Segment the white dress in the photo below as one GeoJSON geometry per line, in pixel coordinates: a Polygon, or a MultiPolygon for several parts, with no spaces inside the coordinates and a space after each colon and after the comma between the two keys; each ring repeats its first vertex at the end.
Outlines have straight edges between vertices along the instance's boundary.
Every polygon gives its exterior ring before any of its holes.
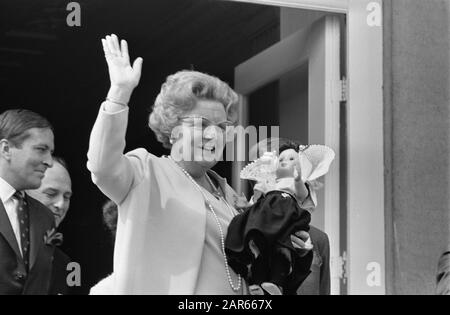
{"type": "MultiPolygon", "coordinates": [[[[213,268],[225,269],[222,255],[209,244],[220,245],[220,238],[216,238],[215,227],[208,223],[209,219],[203,196],[193,184],[171,159],[161,157],[157,157],[143,149],[137,149],[124,155],[126,130],[128,118],[128,108],[115,113],[107,113],[102,106],[91,134],[88,156],[88,168],[91,172],[93,181],[105,195],[117,204],[119,212],[114,257],[114,294],[173,294],[188,295],[197,293],[220,294],[226,293],[214,283],[205,281],[204,272],[213,268]],[[208,266],[209,253],[205,255],[205,245],[207,251],[216,256],[212,266],[208,266]]],[[[237,195],[224,179],[211,172],[211,176],[215,177],[225,193],[226,198],[232,205],[237,195]]],[[[224,230],[226,233],[228,218],[224,217],[224,230]]],[[[222,283],[229,283],[224,275],[222,283]]]]}

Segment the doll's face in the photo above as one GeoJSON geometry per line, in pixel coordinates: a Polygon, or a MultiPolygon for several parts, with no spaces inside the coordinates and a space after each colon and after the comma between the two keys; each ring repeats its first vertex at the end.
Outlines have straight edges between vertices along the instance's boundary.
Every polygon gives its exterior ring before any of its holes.
{"type": "Polygon", "coordinates": [[[289,149],[284,151],[280,154],[279,159],[278,165],[276,173],[277,178],[279,178],[294,177],[294,173],[295,167],[297,164],[299,160],[298,154],[295,150],[291,149],[289,149]]]}
{"type": "Polygon", "coordinates": [[[298,153],[293,149],[289,149],[282,152],[279,157],[279,166],[283,168],[295,168],[295,165],[298,163],[299,159],[298,153]]]}

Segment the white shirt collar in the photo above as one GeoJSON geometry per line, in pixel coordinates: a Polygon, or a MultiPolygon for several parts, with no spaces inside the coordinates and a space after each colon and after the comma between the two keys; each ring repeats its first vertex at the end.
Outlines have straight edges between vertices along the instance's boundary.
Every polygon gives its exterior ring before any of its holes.
{"type": "Polygon", "coordinates": [[[16,191],[11,185],[2,178],[0,176],[0,198],[4,205],[12,196],[13,196],[16,191]]]}

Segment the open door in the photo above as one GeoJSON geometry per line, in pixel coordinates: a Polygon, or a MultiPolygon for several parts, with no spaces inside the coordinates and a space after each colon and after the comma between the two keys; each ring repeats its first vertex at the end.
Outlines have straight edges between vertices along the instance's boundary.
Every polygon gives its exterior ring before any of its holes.
{"type": "MultiPolygon", "coordinates": [[[[391,224],[385,219],[383,132],[383,0],[229,0],[250,3],[345,14],[346,21],[345,30],[340,34],[345,34],[346,86],[345,101],[341,118],[345,133],[339,142],[336,131],[339,123],[335,94],[339,88],[339,80],[336,76],[337,68],[330,60],[337,60],[336,51],[333,47],[339,43],[333,35],[333,18],[328,17],[325,26],[315,25],[313,29],[300,31],[297,35],[297,44],[277,55],[276,49],[288,44],[288,38],[236,68],[236,88],[241,92],[244,105],[248,103],[251,93],[266,83],[276,80],[299,65],[306,64],[312,68],[307,70],[308,81],[320,83],[308,86],[308,119],[317,119],[316,130],[309,130],[308,140],[327,144],[335,149],[345,168],[331,170],[326,178],[322,201],[324,218],[320,220],[331,241],[332,269],[332,294],[386,294],[387,282],[392,290],[392,260],[386,261],[386,253],[390,253],[392,246],[384,241],[393,235],[386,235],[385,224],[391,224]],[[341,203],[335,186],[341,173],[341,203]],[[337,209],[330,209],[330,202],[341,205],[341,219],[337,209]],[[340,287],[337,280],[341,276],[345,282],[345,287],[340,287]],[[338,242],[346,252],[339,256],[338,242]],[[318,103],[313,107],[313,97],[318,97],[318,103]],[[315,31],[324,36],[309,36],[315,31]],[[270,58],[271,54],[280,58],[270,58]],[[339,218],[341,223],[339,232],[339,218]]],[[[239,189],[243,188],[237,176],[242,164],[234,166],[234,186],[239,189]]],[[[243,122],[248,121],[246,114],[249,106],[245,106],[243,112],[243,122]]]]}
{"type": "MultiPolygon", "coordinates": [[[[328,174],[320,180],[325,186],[318,193],[318,206],[314,215],[312,224],[328,234],[330,241],[332,267],[331,278],[333,294],[340,294],[340,275],[337,268],[333,268],[334,262],[339,261],[340,251],[339,189],[340,117],[341,87],[340,66],[340,21],[338,16],[328,15],[309,26],[296,32],[243,63],[235,67],[235,90],[241,94],[242,110],[240,117],[242,126],[247,127],[252,119],[250,97],[253,93],[277,80],[286,80],[293,73],[297,73],[306,80],[291,80],[290,85],[297,85],[299,90],[307,90],[306,108],[307,116],[307,140],[309,144],[324,144],[332,148],[336,154],[336,158],[328,174]]],[[[239,192],[245,192],[245,186],[239,177],[240,170],[244,167],[245,162],[235,162],[233,166],[233,187],[239,192]]],[[[301,130],[296,131],[294,122],[294,130],[284,131],[281,128],[280,137],[299,139],[301,130]]],[[[291,113],[297,113],[298,122],[302,121],[302,113],[297,108],[302,104],[292,104],[282,109],[291,113]]],[[[273,111],[266,106],[262,110],[273,111]]],[[[278,103],[271,106],[280,106],[278,103]]]]}

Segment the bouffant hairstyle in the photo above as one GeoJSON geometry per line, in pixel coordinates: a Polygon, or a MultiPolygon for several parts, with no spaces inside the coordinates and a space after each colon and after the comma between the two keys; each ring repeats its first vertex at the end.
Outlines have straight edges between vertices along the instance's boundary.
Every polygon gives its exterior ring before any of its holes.
{"type": "Polygon", "coordinates": [[[213,76],[203,73],[195,71],[183,70],[167,77],[166,82],[162,85],[161,90],[156,99],[149,117],[149,126],[155,134],[158,141],[162,143],[165,148],[171,148],[170,138],[173,128],[179,124],[179,117],[183,116],[186,112],[194,108],[198,100],[211,100],[220,102],[223,105],[229,121],[236,123],[238,114],[238,95],[230,88],[228,84],[213,76]]]}

